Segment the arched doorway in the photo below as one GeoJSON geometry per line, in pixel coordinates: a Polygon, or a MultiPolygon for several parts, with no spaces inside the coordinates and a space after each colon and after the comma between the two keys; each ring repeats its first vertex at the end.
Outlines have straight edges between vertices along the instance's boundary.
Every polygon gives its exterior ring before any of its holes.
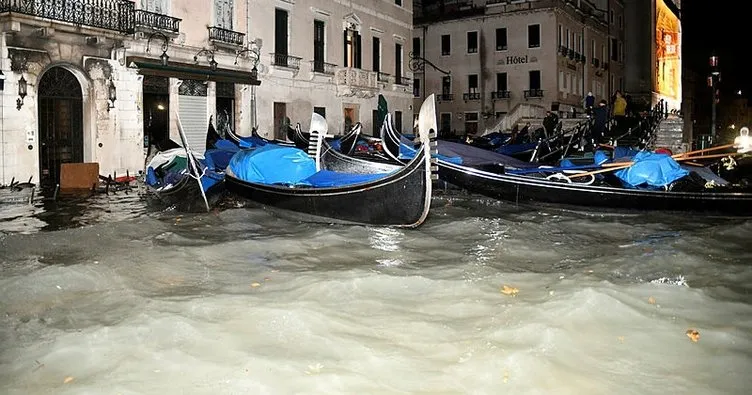
{"type": "Polygon", "coordinates": [[[83,116],[82,89],[76,77],[69,71],[61,67],[53,67],[44,73],[39,83],[38,96],[39,148],[40,184],[45,185],[54,185],[60,182],[60,163],[78,163],[83,162],[83,116]]]}

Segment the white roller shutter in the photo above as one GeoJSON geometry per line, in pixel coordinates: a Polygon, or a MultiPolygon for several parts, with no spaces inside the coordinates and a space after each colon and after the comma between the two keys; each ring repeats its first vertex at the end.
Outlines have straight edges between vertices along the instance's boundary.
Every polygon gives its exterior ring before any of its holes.
{"type": "Polygon", "coordinates": [[[203,152],[205,148],[208,125],[207,104],[207,97],[203,96],[195,96],[179,95],[179,116],[190,148],[198,152],[203,152]]]}

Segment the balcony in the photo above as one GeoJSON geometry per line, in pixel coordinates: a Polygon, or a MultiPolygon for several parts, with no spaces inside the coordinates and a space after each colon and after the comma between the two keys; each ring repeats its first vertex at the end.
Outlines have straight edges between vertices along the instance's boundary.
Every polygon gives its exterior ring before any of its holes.
{"type": "Polygon", "coordinates": [[[591,64],[595,67],[597,68],[600,67],[600,60],[596,58],[592,58],[591,60],[591,64]]]}
{"type": "Polygon", "coordinates": [[[338,68],[335,73],[335,81],[336,85],[351,89],[352,90],[378,90],[378,73],[355,68],[338,68]]]}
{"type": "Polygon", "coordinates": [[[510,99],[511,97],[511,92],[507,90],[501,90],[497,91],[491,92],[491,95],[492,99],[510,99]]]}
{"type": "Polygon", "coordinates": [[[271,61],[273,66],[287,68],[295,70],[299,70],[300,66],[301,57],[292,56],[287,54],[277,53],[271,53],[271,61]]]}
{"type": "Polygon", "coordinates": [[[473,93],[463,93],[463,99],[464,101],[475,100],[480,100],[481,95],[477,92],[473,93]]]}
{"type": "Polygon", "coordinates": [[[178,35],[181,19],[172,17],[167,15],[160,14],[143,10],[135,10],[135,25],[136,29],[148,31],[161,31],[178,35]]]}
{"type": "Polygon", "coordinates": [[[217,44],[223,44],[232,46],[236,46],[241,47],[244,43],[245,33],[242,33],[227,29],[219,27],[214,26],[212,27],[208,27],[209,33],[209,40],[217,44]]]}
{"type": "Polygon", "coordinates": [[[530,89],[524,91],[524,97],[525,99],[534,98],[543,98],[544,96],[544,91],[540,89],[530,89]]]}
{"type": "Polygon", "coordinates": [[[453,94],[448,94],[444,93],[438,95],[438,101],[453,101],[453,94]]]}
{"type": "Polygon", "coordinates": [[[411,81],[408,77],[404,76],[395,76],[394,84],[397,85],[409,86],[411,81]]]}
{"type": "Polygon", "coordinates": [[[384,83],[388,83],[390,78],[390,74],[382,72],[377,72],[377,78],[378,82],[384,83]]]}
{"type": "Polygon", "coordinates": [[[0,0],[0,13],[9,12],[74,24],[75,25],[106,29],[130,34],[134,32],[135,23],[134,18],[135,5],[133,1],[125,0],[60,0],[56,1],[46,0],[0,0]]]}
{"type": "Polygon", "coordinates": [[[569,59],[574,60],[575,56],[575,51],[573,49],[569,49],[567,54],[569,58],[569,59]]]}
{"type": "Polygon", "coordinates": [[[559,48],[559,54],[563,56],[567,56],[568,52],[568,48],[566,46],[560,45],[559,48]]]}
{"type": "Polygon", "coordinates": [[[337,65],[329,63],[319,60],[312,60],[311,63],[313,72],[322,74],[331,75],[335,75],[335,69],[337,65]]]}
{"type": "Polygon", "coordinates": [[[603,70],[608,70],[609,68],[609,64],[608,62],[604,62],[602,65],[603,70]]]}
{"type": "Polygon", "coordinates": [[[579,62],[583,63],[584,64],[588,63],[586,61],[586,56],[584,55],[580,55],[579,62]]]}

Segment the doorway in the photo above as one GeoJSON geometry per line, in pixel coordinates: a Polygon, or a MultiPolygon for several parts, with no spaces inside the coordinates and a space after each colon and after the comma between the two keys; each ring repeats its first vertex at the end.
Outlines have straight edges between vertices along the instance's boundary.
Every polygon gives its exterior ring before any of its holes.
{"type": "Polygon", "coordinates": [[[39,83],[38,95],[39,149],[40,185],[44,186],[57,185],[60,180],[60,164],[65,163],[83,163],[83,97],[81,87],[76,77],[69,71],[61,67],[53,67],[44,73],[39,83]]]}
{"type": "Polygon", "coordinates": [[[283,131],[283,126],[289,126],[290,122],[286,115],[286,103],[278,102],[273,102],[274,124],[274,138],[280,140],[287,140],[287,128],[285,127],[283,131]]]}
{"type": "Polygon", "coordinates": [[[146,75],[143,79],[143,110],[144,148],[148,148],[147,155],[148,157],[154,149],[161,151],[168,148],[167,143],[169,140],[169,78],[165,77],[152,76],[146,75]]]}

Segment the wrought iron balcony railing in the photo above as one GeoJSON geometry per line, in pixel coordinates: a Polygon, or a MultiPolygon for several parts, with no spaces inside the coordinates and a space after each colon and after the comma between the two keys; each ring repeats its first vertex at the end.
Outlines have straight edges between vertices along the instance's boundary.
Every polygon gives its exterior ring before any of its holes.
{"type": "Polygon", "coordinates": [[[463,100],[467,101],[470,100],[480,100],[481,95],[477,92],[473,93],[463,93],[463,100]]]}
{"type": "Polygon", "coordinates": [[[317,60],[311,61],[312,67],[313,72],[330,75],[334,75],[337,65],[317,60]]]}
{"type": "Polygon", "coordinates": [[[244,44],[245,33],[242,33],[220,27],[212,26],[213,27],[208,27],[209,31],[209,39],[213,41],[240,46],[244,44]]]}
{"type": "Polygon", "coordinates": [[[502,90],[498,91],[495,91],[491,93],[492,99],[509,99],[511,98],[511,94],[509,90],[502,90]]]}
{"type": "Polygon", "coordinates": [[[135,10],[135,27],[144,27],[149,29],[165,31],[173,33],[178,33],[181,19],[165,15],[143,10],[135,10]]]}
{"type": "Polygon", "coordinates": [[[272,65],[280,67],[291,68],[289,69],[299,70],[300,66],[300,62],[302,58],[286,54],[278,53],[271,53],[272,61],[272,65]]]}
{"type": "Polygon", "coordinates": [[[135,25],[135,9],[134,2],[129,0],[0,0],[0,12],[16,13],[84,26],[94,27],[126,33],[133,33],[135,25]]]}
{"type": "Polygon", "coordinates": [[[410,85],[411,80],[408,77],[404,76],[396,75],[394,78],[394,84],[399,85],[407,86],[410,85]]]}
{"type": "Polygon", "coordinates": [[[449,94],[443,93],[438,96],[439,101],[453,101],[453,94],[449,94]]]}
{"type": "Polygon", "coordinates": [[[609,68],[609,64],[608,62],[604,62],[602,65],[603,70],[608,70],[609,68]]]}
{"type": "Polygon", "coordinates": [[[356,68],[344,67],[336,69],[335,78],[334,78],[336,85],[349,88],[372,90],[377,90],[378,88],[377,72],[369,71],[356,68]]]}
{"type": "Polygon", "coordinates": [[[574,59],[575,55],[575,51],[573,49],[569,49],[568,52],[568,56],[570,59],[574,59]]]}
{"type": "Polygon", "coordinates": [[[600,67],[600,60],[596,58],[592,58],[591,60],[591,64],[595,67],[600,67]]]}
{"type": "Polygon", "coordinates": [[[563,56],[566,56],[568,52],[568,48],[566,46],[562,45],[560,45],[559,48],[559,54],[563,56]]]}
{"type": "Polygon", "coordinates": [[[542,98],[544,95],[544,91],[540,89],[530,89],[524,91],[524,97],[525,99],[532,98],[542,98]]]}
{"type": "Polygon", "coordinates": [[[384,83],[388,83],[391,75],[387,73],[381,72],[377,72],[377,80],[380,82],[384,83]]]}

